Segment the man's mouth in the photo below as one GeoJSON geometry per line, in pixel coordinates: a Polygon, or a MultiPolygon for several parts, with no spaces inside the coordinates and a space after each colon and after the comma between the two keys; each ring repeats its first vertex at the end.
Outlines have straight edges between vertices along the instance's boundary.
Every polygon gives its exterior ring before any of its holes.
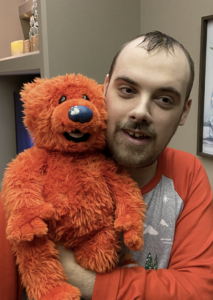
{"type": "Polygon", "coordinates": [[[140,139],[140,140],[148,138],[150,138],[150,136],[149,136],[143,132],[139,131],[136,131],[124,129],[125,132],[131,137],[135,139],[140,139]]]}
{"type": "Polygon", "coordinates": [[[74,130],[76,131],[66,132],[64,134],[65,138],[69,141],[74,141],[76,143],[82,142],[86,142],[89,139],[90,135],[89,133],[84,133],[78,130],[74,130]]]}

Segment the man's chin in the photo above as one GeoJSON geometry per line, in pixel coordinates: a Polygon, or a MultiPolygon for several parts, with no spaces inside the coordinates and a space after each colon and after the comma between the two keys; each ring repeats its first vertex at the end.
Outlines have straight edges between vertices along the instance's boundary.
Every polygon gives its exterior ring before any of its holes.
{"type": "Polygon", "coordinates": [[[130,159],[121,157],[114,155],[113,154],[113,159],[121,166],[125,167],[126,168],[134,168],[136,169],[141,168],[145,168],[150,166],[154,164],[157,159],[157,157],[153,158],[149,158],[149,159],[146,158],[142,160],[136,160],[130,158],[130,159]],[[129,160],[131,159],[131,161],[129,160]]]}
{"type": "Polygon", "coordinates": [[[146,151],[145,153],[136,151],[137,152],[131,151],[133,152],[127,151],[123,151],[123,149],[113,147],[109,147],[109,150],[112,155],[113,159],[121,166],[125,167],[126,168],[143,168],[147,167],[151,165],[156,161],[157,157],[156,153],[152,151],[146,151]]]}
{"type": "Polygon", "coordinates": [[[133,145],[126,141],[124,141],[116,136],[114,136],[114,139],[108,139],[107,142],[108,148],[113,158],[119,165],[124,167],[127,168],[143,168],[147,167],[151,165],[155,162],[159,155],[158,154],[158,149],[156,148],[155,141],[151,140],[146,146],[133,145]]]}

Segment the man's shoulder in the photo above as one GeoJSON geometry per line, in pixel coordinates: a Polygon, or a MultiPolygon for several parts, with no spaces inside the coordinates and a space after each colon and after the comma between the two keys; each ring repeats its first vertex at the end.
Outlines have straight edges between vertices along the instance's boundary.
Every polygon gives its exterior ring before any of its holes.
{"type": "Polygon", "coordinates": [[[167,146],[162,154],[162,158],[164,162],[164,164],[172,166],[173,165],[179,168],[194,168],[195,165],[201,165],[201,163],[198,158],[194,155],[190,153],[180,150],[175,149],[168,147],[167,146]]]}
{"type": "Polygon", "coordinates": [[[205,169],[199,159],[195,155],[179,150],[174,149],[167,147],[162,154],[160,165],[161,165],[162,172],[165,177],[170,178],[173,182],[176,191],[183,196],[182,199],[184,199],[187,195],[188,191],[191,187],[195,185],[199,185],[199,182],[203,182],[203,186],[208,184],[208,180],[205,169]]]}
{"type": "Polygon", "coordinates": [[[205,170],[202,164],[198,158],[194,155],[180,150],[174,149],[167,147],[162,154],[162,155],[160,159],[160,167],[164,176],[171,178],[175,181],[187,182],[198,173],[202,174],[205,170]]]}

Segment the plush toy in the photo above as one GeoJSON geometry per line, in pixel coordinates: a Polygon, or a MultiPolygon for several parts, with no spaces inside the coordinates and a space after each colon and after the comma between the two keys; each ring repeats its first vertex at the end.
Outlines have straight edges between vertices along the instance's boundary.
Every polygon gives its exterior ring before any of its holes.
{"type": "Polygon", "coordinates": [[[95,81],[81,75],[70,74],[65,76],[60,76],[50,79],[37,79],[33,82],[25,85],[21,93],[22,100],[24,104],[24,122],[34,140],[34,146],[18,155],[9,165],[5,173],[3,183],[2,196],[8,219],[7,234],[17,258],[23,284],[26,288],[28,297],[35,300],[69,300],[80,299],[80,291],[66,282],[66,277],[58,258],[58,252],[55,247],[55,243],[59,241],[63,243],[65,247],[73,249],[77,263],[83,267],[101,273],[111,270],[118,261],[118,252],[120,248],[118,233],[124,231],[124,242],[132,250],[141,250],[143,243],[142,235],[145,207],[140,191],[135,183],[128,174],[102,153],[106,143],[105,134],[107,115],[102,89],[95,81]]]}

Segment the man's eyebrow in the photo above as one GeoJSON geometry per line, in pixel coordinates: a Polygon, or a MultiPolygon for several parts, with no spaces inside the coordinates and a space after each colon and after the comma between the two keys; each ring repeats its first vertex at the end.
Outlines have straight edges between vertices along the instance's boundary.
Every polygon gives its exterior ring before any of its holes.
{"type": "Polygon", "coordinates": [[[116,82],[117,81],[124,81],[130,84],[135,86],[139,86],[139,82],[138,84],[137,82],[133,80],[128,77],[124,76],[119,76],[117,77],[116,77],[114,81],[116,82]]]}
{"type": "Polygon", "coordinates": [[[169,87],[163,87],[159,88],[159,91],[162,92],[167,92],[172,93],[179,97],[180,99],[181,97],[181,95],[179,91],[173,87],[167,86],[169,87]]]}

